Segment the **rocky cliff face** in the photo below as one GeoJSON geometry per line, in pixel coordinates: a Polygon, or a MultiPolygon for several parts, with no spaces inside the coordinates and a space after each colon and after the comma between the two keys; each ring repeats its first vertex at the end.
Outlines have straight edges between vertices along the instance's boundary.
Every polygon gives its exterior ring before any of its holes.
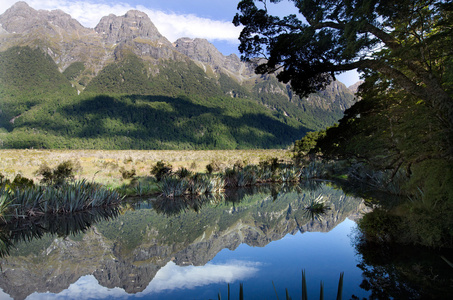
{"type": "Polygon", "coordinates": [[[47,11],[43,10],[37,11],[24,2],[18,2],[1,15],[0,16],[0,22],[2,26],[8,33],[15,34],[19,34],[36,33],[44,30],[43,34],[57,35],[63,32],[72,33],[80,31],[85,33],[90,31],[82,26],[79,22],[74,19],[69,15],[60,10],[47,11]]]}
{"type": "MultiPolygon", "coordinates": [[[[85,28],[68,14],[58,10],[53,11],[35,10],[23,2],[18,2],[0,16],[0,52],[14,46],[22,46],[26,45],[40,48],[52,57],[62,71],[75,62],[83,62],[86,68],[84,72],[74,79],[74,84],[82,78],[85,83],[96,75],[109,64],[124,57],[124,53],[131,52],[151,64],[150,73],[157,73],[162,60],[173,60],[180,61],[191,60],[195,62],[206,72],[207,76],[213,76],[218,78],[220,73],[225,74],[236,82],[249,89],[258,83],[268,80],[274,76],[259,76],[254,73],[254,68],[251,64],[242,62],[235,54],[225,56],[206,40],[200,39],[180,38],[172,44],[160,33],[146,14],[135,10],[128,11],[124,16],[111,15],[103,17],[94,29],[85,28]]],[[[352,93],[340,83],[335,83],[325,91],[321,98],[329,103],[319,104],[315,97],[303,104],[324,108],[339,105],[341,110],[349,106],[338,99],[353,98],[352,93]]],[[[283,95],[289,101],[296,101],[286,85],[275,86],[271,91],[267,89],[260,89],[266,93],[283,95]]],[[[76,88],[84,88],[76,84],[76,88]]]]}
{"type": "Polygon", "coordinates": [[[213,45],[204,39],[179,38],[174,44],[175,48],[181,53],[199,62],[205,63],[211,66],[218,71],[222,70],[228,72],[238,73],[238,75],[253,76],[253,69],[242,63],[237,55],[233,54],[225,56],[213,45]]]}
{"type": "Polygon", "coordinates": [[[132,10],[127,12],[124,16],[119,17],[111,14],[102,18],[99,23],[95,28],[95,31],[102,36],[106,43],[111,44],[118,44],[125,41],[132,40],[136,38],[143,38],[153,42],[170,45],[170,42],[159,33],[157,29],[145,13],[136,10],[132,10]]]}

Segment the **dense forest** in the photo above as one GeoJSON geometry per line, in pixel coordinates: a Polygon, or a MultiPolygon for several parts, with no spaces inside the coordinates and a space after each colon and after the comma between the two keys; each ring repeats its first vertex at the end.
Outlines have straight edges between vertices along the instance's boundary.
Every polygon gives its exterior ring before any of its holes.
{"type": "Polygon", "coordinates": [[[120,59],[107,66],[89,82],[81,74],[85,69],[83,63],[77,61],[61,72],[51,58],[39,50],[26,47],[14,47],[0,54],[2,66],[0,74],[0,107],[2,116],[0,124],[0,140],[2,148],[125,149],[215,149],[286,148],[309,131],[320,129],[332,124],[342,116],[342,110],[329,111],[303,104],[301,100],[290,102],[284,95],[267,93],[271,86],[281,84],[274,80],[263,81],[252,90],[240,85],[236,81],[224,74],[220,74],[218,81],[208,76],[191,60],[162,62],[157,75],[150,77],[146,64],[143,60],[132,53],[125,52],[120,59]],[[79,96],[73,85],[86,86],[79,96]]]}

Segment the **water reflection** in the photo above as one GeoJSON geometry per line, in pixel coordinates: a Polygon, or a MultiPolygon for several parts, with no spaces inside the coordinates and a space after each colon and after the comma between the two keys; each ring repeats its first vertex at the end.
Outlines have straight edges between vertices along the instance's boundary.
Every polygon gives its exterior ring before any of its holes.
{"type": "Polygon", "coordinates": [[[142,294],[158,293],[166,290],[185,289],[192,289],[195,287],[205,286],[214,283],[221,283],[226,284],[238,280],[243,280],[256,274],[259,270],[259,265],[253,262],[239,261],[230,262],[223,264],[215,264],[207,263],[206,265],[198,267],[192,266],[182,267],[177,265],[171,261],[160,270],[142,294]]]}
{"type": "Polygon", "coordinates": [[[358,239],[355,244],[357,251],[362,255],[362,259],[358,266],[363,272],[364,279],[360,286],[364,289],[371,292],[370,299],[449,299],[453,292],[453,268],[441,258],[445,255],[452,258],[451,251],[435,251],[421,247],[388,245],[383,245],[375,243],[369,242],[363,239],[358,239]]]}
{"type": "Polygon", "coordinates": [[[85,233],[90,227],[98,222],[113,219],[119,215],[119,207],[108,207],[106,208],[94,208],[88,211],[61,215],[48,215],[35,220],[19,220],[0,226],[0,258],[9,255],[11,249],[18,243],[25,241],[30,242],[36,239],[40,239],[46,234],[54,235],[58,237],[66,237],[70,235],[74,236],[81,233],[85,233]]]}
{"type": "MultiPolygon", "coordinates": [[[[30,234],[20,233],[15,239],[11,233],[5,235],[14,246],[9,248],[10,256],[2,260],[3,273],[0,277],[0,288],[15,299],[23,299],[34,293],[63,293],[80,279],[89,280],[88,275],[93,277],[99,285],[117,293],[119,287],[124,293],[139,295],[151,290],[157,292],[169,291],[176,287],[188,289],[250,278],[267,271],[246,259],[234,262],[212,263],[213,258],[224,249],[231,249],[229,256],[234,257],[234,250],[243,245],[254,247],[267,247],[271,242],[280,240],[289,234],[303,233],[308,231],[328,232],[347,218],[356,219],[365,208],[361,199],[344,195],[341,191],[321,182],[306,186],[296,185],[262,186],[246,189],[228,190],[224,198],[213,197],[170,199],[159,198],[136,202],[126,202],[115,212],[107,217],[79,216],[73,220],[48,220],[36,225],[27,225],[35,228],[30,234]],[[306,207],[319,197],[332,208],[324,212],[322,223],[317,216],[307,215],[306,207]],[[25,238],[19,243],[21,234],[25,238]]],[[[293,278],[300,285],[300,275],[293,278]]],[[[205,298],[215,298],[219,288],[214,294],[205,298]]],[[[298,269],[297,275],[303,266],[292,266],[298,269]]],[[[336,272],[334,281],[339,281],[336,272]]],[[[273,260],[268,255],[266,260],[273,260]]]]}

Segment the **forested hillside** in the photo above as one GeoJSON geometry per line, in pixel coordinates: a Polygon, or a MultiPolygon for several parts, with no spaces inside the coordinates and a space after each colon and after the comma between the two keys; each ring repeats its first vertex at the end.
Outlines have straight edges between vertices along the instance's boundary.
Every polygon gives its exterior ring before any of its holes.
{"type": "Polygon", "coordinates": [[[271,110],[253,100],[222,95],[221,89],[214,81],[201,76],[202,70],[191,62],[184,64],[169,63],[154,80],[149,80],[144,69],[144,64],[138,57],[131,55],[118,63],[110,65],[95,78],[81,95],[77,95],[65,76],[59,72],[54,62],[41,52],[26,47],[10,49],[0,55],[8,70],[1,73],[3,99],[8,101],[2,101],[2,128],[1,139],[3,148],[61,148],[144,149],[225,149],[248,148],[277,148],[286,147],[308,130],[296,118],[286,116],[275,110],[271,110]],[[35,87],[27,86],[28,82],[33,82],[35,87]],[[28,64],[31,68],[20,68],[28,64]],[[27,87],[21,90],[18,86],[27,87]]]}
{"type": "Polygon", "coordinates": [[[342,83],[334,82],[330,90],[313,94],[305,98],[298,98],[286,84],[279,83],[275,76],[258,75],[235,55],[225,56],[206,40],[182,38],[174,45],[159,33],[146,14],[139,11],[131,11],[120,17],[112,15],[103,18],[94,31],[84,27],[62,11],[37,11],[20,1],[0,16],[0,62],[2,67],[0,71],[0,148],[44,148],[153,149],[226,149],[249,148],[286,148],[306,133],[330,126],[342,117],[343,111],[355,102],[354,96],[342,83]]]}

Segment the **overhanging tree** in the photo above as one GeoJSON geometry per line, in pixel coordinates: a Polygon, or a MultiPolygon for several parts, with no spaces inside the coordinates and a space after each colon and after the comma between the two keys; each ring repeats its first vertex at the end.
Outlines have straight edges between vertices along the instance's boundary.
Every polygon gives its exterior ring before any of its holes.
{"type": "Polygon", "coordinates": [[[391,81],[393,89],[402,89],[425,102],[451,131],[453,127],[453,47],[453,5],[451,1],[427,0],[287,0],[294,3],[297,15],[293,14],[282,18],[268,14],[268,3],[278,3],[283,0],[242,0],[238,5],[239,12],[234,18],[233,22],[236,26],[243,25],[239,48],[243,60],[253,60],[257,63],[256,72],[260,74],[276,72],[278,79],[286,83],[290,83],[293,90],[302,97],[324,88],[341,72],[356,69],[366,72],[378,72],[391,81]],[[256,57],[266,58],[259,61],[256,57]]]}

